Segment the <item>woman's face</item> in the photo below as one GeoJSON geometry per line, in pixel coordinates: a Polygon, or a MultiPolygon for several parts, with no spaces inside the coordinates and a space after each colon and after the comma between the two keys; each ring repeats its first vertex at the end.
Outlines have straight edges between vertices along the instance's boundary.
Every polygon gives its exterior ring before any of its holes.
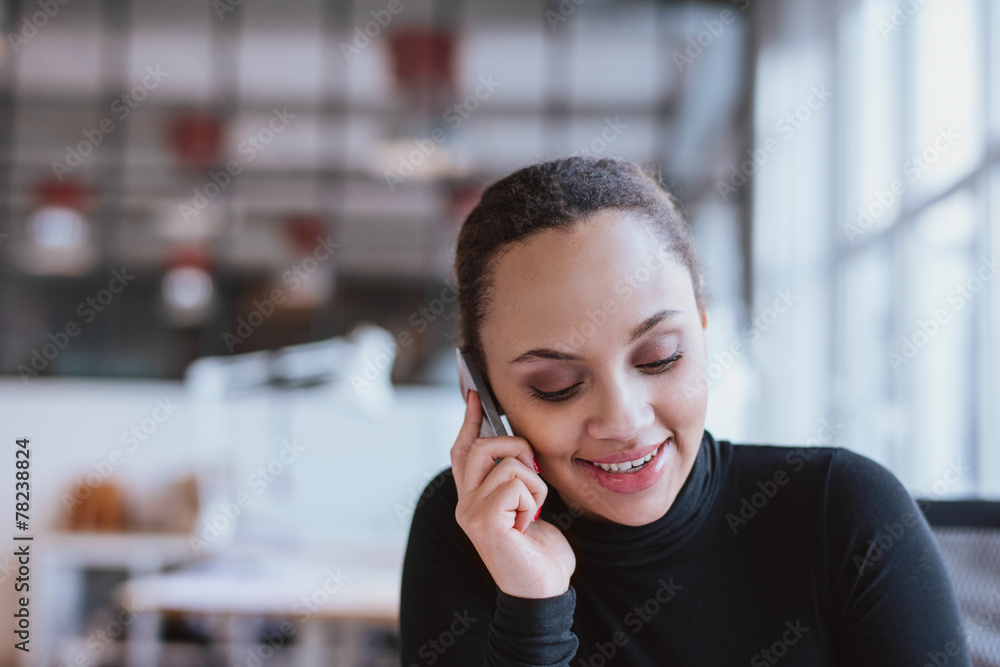
{"type": "Polygon", "coordinates": [[[665,515],[687,477],[701,443],[707,404],[706,363],[706,317],[699,313],[688,270],[665,252],[643,221],[633,213],[607,210],[575,225],[569,233],[549,229],[503,252],[495,266],[493,299],[481,327],[487,376],[516,434],[532,444],[543,477],[570,507],[578,506],[585,516],[631,525],[646,524],[665,515]],[[591,462],[637,461],[655,450],[653,459],[625,471],[605,472],[591,462]]]}

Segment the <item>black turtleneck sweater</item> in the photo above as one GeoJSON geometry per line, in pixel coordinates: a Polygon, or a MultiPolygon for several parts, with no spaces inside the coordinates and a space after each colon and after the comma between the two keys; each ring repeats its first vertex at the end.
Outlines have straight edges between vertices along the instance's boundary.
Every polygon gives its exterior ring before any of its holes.
{"type": "Polygon", "coordinates": [[[692,470],[667,514],[652,523],[636,527],[587,519],[570,510],[553,488],[549,490],[540,518],[562,528],[578,561],[566,594],[542,599],[513,598],[499,590],[471,542],[456,521],[457,490],[450,467],[428,483],[413,516],[403,568],[400,619],[403,667],[418,665],[456,666],[645,665],[720,667],[733,665],[782,666],[906,667],[971,665],[957,602],[934,537],[914,500],[890,472],[873,460],[839,447],[792,448],[716,441],[706,430],[692,470]]]}

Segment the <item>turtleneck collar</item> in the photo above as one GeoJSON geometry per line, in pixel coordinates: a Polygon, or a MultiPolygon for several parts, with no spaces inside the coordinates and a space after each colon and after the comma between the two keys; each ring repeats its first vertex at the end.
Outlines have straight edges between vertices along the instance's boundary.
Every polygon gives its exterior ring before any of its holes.
{"type": "Polygon", "coordinates": [[[671,506],[663,516],[648,524],[633,526],[586,518],[570,511],[558,493],[551,488],[545,503],[547,511],[542,515],[563,531],[579,559],[597,560],[612,565],[634,565],[646,563],[668,556],[681,548],[702,524],[719,492],[722,468],[720,445],[706,429],[692,468],[671,506]]]}

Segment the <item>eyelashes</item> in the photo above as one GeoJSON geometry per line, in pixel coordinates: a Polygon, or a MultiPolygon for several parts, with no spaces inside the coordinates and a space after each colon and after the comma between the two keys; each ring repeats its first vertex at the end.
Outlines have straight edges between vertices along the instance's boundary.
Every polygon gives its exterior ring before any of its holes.
{"type": "Polygon", "coordinates": [[[532,387],[532,395],[535,397],[543,400],[556,401],[562,400],[569,397],[572,393],[576,392],[572,391],[582,383],[577,383],[564,389],[553,392],[543,392],[532,387]]]}
{"type": "Polygon", "coordinates": [[[646,364],[641,365],[640,368],[658,369],[653,372],[662,372],[674,362],[681,358],[681,353],[679,348],[671,357],[646,364]]]}
{"type": "MultiPolygon", "coordinates": [[[[560,390],[552,392],[543,392],[531,386],[532,394],[535,398],[550,401],[559,401],[564,400],[575,394],[577,388],[584,383],[579,382],[560,390]]],[[[648,369],[650,374],[657,374],[662,373],[670,369],[675,362],[682,358],[682,353],[679,348],[675,353],[668,358],[640,365],[637,368],[648,369]]]]}

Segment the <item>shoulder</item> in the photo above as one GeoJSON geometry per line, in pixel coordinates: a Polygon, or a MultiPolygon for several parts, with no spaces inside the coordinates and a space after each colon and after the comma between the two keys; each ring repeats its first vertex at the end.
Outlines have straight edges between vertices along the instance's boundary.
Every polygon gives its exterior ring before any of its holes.
{"type": "Polygon", "coordinates": [[[784,447],[765,445],[732,445],[733,474],[737,481],[734,487],[753,501],[753,495],[759,491],[770,495],[784,486],[793,490],[782,497],[790,513],[812,517],[823,543],[823,557],[841,565],[849,559],[868,566],[879,554],[873,545],[894,543],[905,535],[909,549],[926,550],[930,541],[929,527],[914,499],[896,476],[880,462],[844,447],[784,447]]]}
{"type": "Polygon", "coordinates": [[[744,469],[751,469],[755,467],[773,467],[777,465],[783,466],[797,472],[807,467],[816,470],[825,468],[840,447],[822,446],[808,446],[738,443],[722,440],[719,445],[724,449],[729,449],[734,462],[744,469]]]}
{"type": "Polygon", "coordinates": [[[783,506],[788,517],[811,517],[811,521],[826,534],[830,526],[878,526],[890,519],[917,521],[917,517],[905,513],[919,512],[909,494],[894,474],[881,464],[866,456],[843,447],[827,446],[784,446],[765,444],[734,444],[728,441],[720,441],[720,456],[724,464],[728,503],[741,507],[744,515],[755,515],[765,504],[783,506]]]}
{"type": "MultiPolygon", "coordinates": [[[[820,531],[824,509],[824,491],[832,460],[836,455],[834,447],[798,447],[763,444],[736,444],[720,439],[718,452],[721,470],[719,500],[719,510],[730,530],[744,538],[765,540],[771,547],[775,535],[791,535],[787,526],[811,526],[809,534],[815,536],[818,545],[822,540],[820,531]]],[[[801,531],[796,531],[795,539],[802,541],[807,537],[801,531]]]]}
{"type": "MultiPolygon", "coordinates": [[[[409,503],[412,516],[404,557],[400,583],[399,628],[403,665],[418,662],[418,656],[432,665],[444,649],[428,639],[453,635],[457,616],[462,613],[463,619],[490,618],[494,617],[497,594],[496,586],[471,542],[456,521],[457,491],[451,469],[447,468],[434,475],[425,485],[418,496],[412,496],[409,503]]],[[[481,664],[489,625],[475,625],[464,639],[449,650],[447,664],[481,664]]]]}
{"type": "Polygon", "coordinates": [[[739,486],[754,485],[758,482],[769,479],[779,484],[816,490],[824,485],[840,448],[827,446],[792,446],[764,444],[731,443],[727,441],[719,441],[723,460],[728,461],[729,472],[739,486]]]}
{"type": "Polygon", "coordinates": [[[901,492],[908,496],[908,493],[895,475],[883,465],[864,455],[842,447],[837,447],[831,463],[829,493],[859,495],[868,499],[874,499],[887,493],[893,495],[901,492]]]}
{"type": "Polygon", "coordinates": [[[916,501],[898,478],[883,465],[866,456],[845,448],[837,448],[824,489],[823,531],[825,538],[826,597],[829,602],[828,613],[844,647],[859,654],[877,645],[888,654],[890,648],[881,648],[882,643],[892,641],[883,630],[890,622],[911,629],[912,636],[927,640],[930,645],[943,645],[954,638],[946,635],[958,624],[960,616],[948,573],[935,537],[916,501]]]}
{"type": "Polygon", "coordinates": [[[426,484],[417,502],[417,507],[421,506],[432,498],[437,497],[436,504],[440,504],[451,505],[452,509],[457,505],[457,490],[452,467],[448,467],[443,469],[431,478],[426,484]]]}
{"type": "Polygon", "coordinates": [[[727,441],[720,441],[723,451],[729,450],[731,472],[739,479],[749,483],[769,477],[790,486],[805,486],[822,496],[827,503],[843,511],[869,513],[877,503],[909,504],[910,495],[895,475],[883,465],[864,455],[840,446],[791,446],[760,444],[734,444],[727,441]]]}
{"type": "Polygon", "coordinates": [[[854,541],[860,536],[870,537],[889,530],[890,532],[915,528],[922,532],[928,532],[927,524],[916,502],[896,476],[883,465],[863,455],[848,449],[839,448],[833,460],[824,495],[825,501],[825,515],[831,536],[842,533],[846,540],[854,541]]]}
{"type": "Polygon", "coordinates": [[[452,468],[448,467],[435,474],[425,485],[418,496],[411,500],[411,507],[407,508],[412,512],[411,527],[411,536],[415,529],[429,529],[439,532],[443,529],[450,529],[453,523],[455,528],[459,528],[455,519],[455,511],[457,504],[457,490],[452,468]]]}
{"type": "Polygon", "coordinates": [[[493,579],[471,541],[459,525],[455,516],[458,498],[457,490],[452,469],[448,467],[435,475],[427,482],[419,496],[413,502],[411,522],[404,561],[404,578],[416,572],[421,572],[423,576],[455,577],[460,572],[469,577],[469,582],[476,580],[493,595],[493,579]]]}

